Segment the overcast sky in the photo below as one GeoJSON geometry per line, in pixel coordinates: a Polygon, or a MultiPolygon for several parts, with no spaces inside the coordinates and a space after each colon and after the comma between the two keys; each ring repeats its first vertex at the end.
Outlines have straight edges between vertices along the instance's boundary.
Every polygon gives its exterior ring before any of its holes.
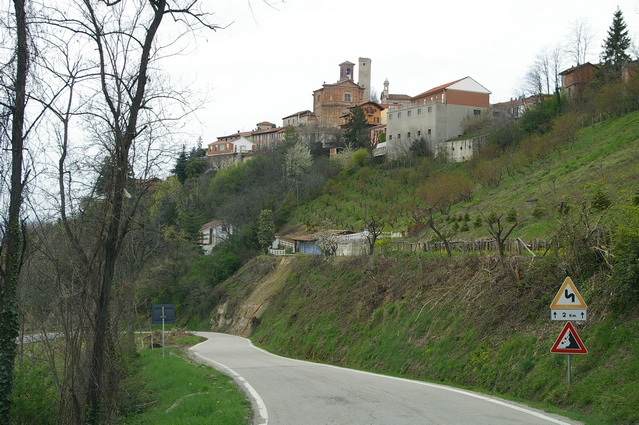
{"type": "MultiPolygon", "coordinates": [[[[299,0],[271,1],[271,8],[262,0],[203,0],[206,8],[215,12],[216,23],[227,27],[200,39],[192,54],[168,65],[173,76],[210,92],[208,105],[190,119],[187,126],[196,136],[202,136],[204,147],[221,136],[254,129],[257,122],[268,121],[280,126],[284,117],[301,110],[312,110],[312,91],[339,80],[339,63],[350,61],[357,64],[359,56],[372,59],[371,87],[380,94],[385,79],[390,80],[390,93],[415,95],[436,86],[469,76],[491,91],[491,103],[509,100],[521,93],[523,79],[540,51],[573,42],[575,22],[581,20],[587,24],[592,40],[588,49],[588,61],[597,62],[617,5],[622,10],[631,38],[639,43],[639,0],[538,0],[534,1],[504,0],[473,1],[461,0],[299,0]]],[[[575,65],[566,53],[563,69],[575,65]]],[[[195,140],[185,140],[186,146],[194,146],[195,140]]]]}

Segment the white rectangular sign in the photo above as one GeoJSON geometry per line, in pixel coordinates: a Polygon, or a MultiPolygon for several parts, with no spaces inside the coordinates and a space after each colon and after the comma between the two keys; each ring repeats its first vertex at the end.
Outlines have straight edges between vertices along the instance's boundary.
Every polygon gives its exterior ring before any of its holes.
{"type": "Polygon", "coordinates": [[[587,321],[587,309],[551,309],[551,320],[562,321],[587,321]]]}

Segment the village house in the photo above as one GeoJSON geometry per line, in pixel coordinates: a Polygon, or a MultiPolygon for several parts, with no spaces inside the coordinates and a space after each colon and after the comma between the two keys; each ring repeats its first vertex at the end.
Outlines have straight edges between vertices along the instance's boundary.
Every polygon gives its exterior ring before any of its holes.
{"type": "Polygon", "coordinates": [[[272,123],[265,121],[257,124],[257,128],[251,134],[251,139],[257,146],[257,150],[262,150],[275,147],[273,146],[280,142],[284,134],[284,127],[278,127],[272,123]]]}
{"type": "Polygon", "coordinates": [[[388,157],[395,158],[407,153],[412,143],[422,137],[426,139],[435,155],[439,154],[440,144],[445,141],[456,138],[462,135],[464,122],[469,119],[480,118],[484,116],[489,112],[490,107],[489,98],[491,92],[469,76],[431,89],[413,97],[410,104],[390,107],[387,116],[386,152],[388,157]]]}
{"type": "Polygon", "coordinates": [[[561,91],[570,99],[577,99],[582,95],[587,83],[592,80],[599,67],[588,62],[584,64],[578,65],[565,70],[559,73],[562,79],[561,91]]]}
{"type": "Polygon", "coordinates": [[[213,248],[218,244],[224,241],[226,241],[233,232],[232,226],[220,220],[212,220],[205,224],[200,229],[200,246],[206,255],[210,254],[213,248]]]}
{"type": "Polygon", "coordinates": [[[371,126],[375,126],[380,125],[381,121],[381,116],[384,109],[381,105],[377,103],[372,101],[368,101],[359,105],[354,106],[349,109],[341,118],[341,123],[339,128],[343,128],[351,119],[353,109],[357,107],[361,108],[364,113],[364,116],[368,125],[371,126]]]}
{"type": "Polygon", "coordinates": [[[544,94],[536,95],[526,97],[522,96],[505,102],[496,103],[491,105],[492,116],[495,118],[516,119],[520,118],[524,112],[533,108],[542,102],[547,100],[553,95],[544,94]]]}
{"type": "Polygon", "coordinates": [[[317,118],[309,109],[304,111],[300,111],[282,118],[283,123],[281,124],[284,128],[289,126],[296,127],[308,126],[313,124],[317,122],[317,118]]]}
{"type": "Polygon", "coordinates": [[[366,231],[357,233],[349,230],[325,230],[320,232],[305,234],[298,234],[282,236],[277,236],[272,246],[271,253],[282,253],[286,251],[293,253],[297,253],[315,255],[333,255],[338,256],[361,255],[367,254],[369,248],[366,236],[366,231]]]}

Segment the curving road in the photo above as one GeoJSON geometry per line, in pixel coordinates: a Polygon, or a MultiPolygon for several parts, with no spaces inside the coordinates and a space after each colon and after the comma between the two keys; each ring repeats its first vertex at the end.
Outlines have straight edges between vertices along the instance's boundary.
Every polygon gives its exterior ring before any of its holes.
{"type": "Polygon", "coordinates": [[[269,353],[252,345],[248,339],[230,335],[210,332],[197,332],[208,340],[191,348],[192,353],[198,358],[232,376],[250,394],[255,410],[255,424],[286,425],[423,425],[430,424],[453,425],[510,425],[515,424],[538,425],[573,425],[579,423],[564,418],[492,397],[455,388],[423,382],[391,377],[281,357],[269,353]]]}

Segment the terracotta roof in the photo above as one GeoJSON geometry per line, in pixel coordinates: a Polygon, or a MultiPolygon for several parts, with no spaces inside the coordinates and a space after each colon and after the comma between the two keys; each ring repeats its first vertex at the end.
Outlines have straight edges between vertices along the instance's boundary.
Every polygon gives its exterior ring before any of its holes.
{"type": "Polygon", "coordinates": [[[411,100],[412,98],[412,96],[404,94],[390,94],[384,99],[387,100],[411,100]]]}
{"type": "Polygon", "coordinates": [[[257,130],[250,133],[252,135],[268,133],[275,133],[279,132],[284,131],[284,128],[282,127],[273,127],[275,128],[270,128],[261,130],[257,130]]]}
{"type": "Polygon", "coordinates": [[[583,64],[574,66],[563,71],[559,73],[559,75],[563,75],[568,74],[576,70],[587,66],[591,66],[595,68],[599,68],[598,67],[597,65],[594,65],[589,62],[583,64]]]}
{"type": "Polygon", "coordinates": [[[301,116],[312,115],[312,112],[309,110],[303,110],[305,111],[300,111],[282,118],[283,119],[284,119],[296,116],[301,116]]]}
{"type": "Polygon", "coordinates": [[[228,141],[228,139],[236,139],[242,136],[247,137],[245,136],[249,136],[253,133],[249,131],[248,132],[246,131],[244,132],[239,132],[224,136],[218,136],[218,140],[219,140],[223,139],[228,141]]]}
{"type": "MultiPolygon", "coordinates": [[[[361,107],[368,104],[371,104],[379,108],[380,110],[384,110],[385,108],[380,104],[376,102],[372,101],[367,101],[357,105],[357,106],[361,107]]],[[[351,109],[353,108],[352,106],[351,109]]]]}
{"type": "Polygon", "coordinates": [[[418,95],[413,97],[413,99],[416,99],[428,96],[428,95],[440,92],[446,88],[468,77],[465,77],[433,88],[429,90],[418,95]]]}

